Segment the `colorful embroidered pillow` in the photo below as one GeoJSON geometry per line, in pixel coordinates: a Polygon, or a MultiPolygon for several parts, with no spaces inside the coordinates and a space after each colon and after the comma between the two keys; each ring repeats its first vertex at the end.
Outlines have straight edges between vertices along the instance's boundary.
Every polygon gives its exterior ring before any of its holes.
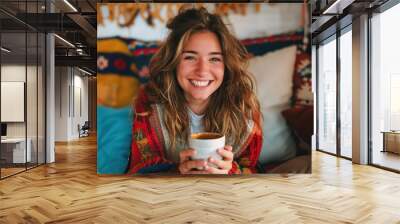
{"type": "Polygon", "coordinates": [[[116,37],[98,40],[98,53],[97,64],[98,70],[97,81],[98,89],[97,93],[98,101],[98,131],[97,135],[98,141],[98,165],[97,170],[99,174],[124,174],[128,166],[132,135],[132,101],[138,91],[140,86],[148,81],[149,72],[148,65],[152,56],[158,49],[157,43],[150,43],[116,37]]]}
{"type": "Polygon", "coordinates": [[[147,82],[149,75],[149,70],[148,65],[151,58],[158,49],[159,47],[157,43],[151,42],[144,42],[132,39],[125,39],[117,37],[115,38],[102,39],[98,40],[98,57],[97,61],[98,73],[98,104],[100,105],[118,108],[124,107],[130,105],[132,102],[132,98],[136,96],[139,86],[147,82]]]}
{"type": "Polygon", "coordinates": [[[283,34],[265,37],[241,40],[241,42],[245,47],[250,54],[250,56],[260,56],[270,52],[294,45],[298,45],[302,44],[303,38],[303,33],[301,32],[297,32],[295,33],[283,34]]]}
{"type": "Polygon", "coordinates": [[[296,58],[294,75],[293,76],[293,105],[313,105],[312,81],[311,70],[311,52],[308,50],[305,51],[298,47],[296,58]]]}

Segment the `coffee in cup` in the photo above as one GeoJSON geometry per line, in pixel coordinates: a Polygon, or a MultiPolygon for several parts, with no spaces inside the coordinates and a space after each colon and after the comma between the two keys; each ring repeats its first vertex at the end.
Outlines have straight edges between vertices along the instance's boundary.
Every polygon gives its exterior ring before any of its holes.
{"type": "Polygon", "coordinates": [[[195,133],[191,134],[191,138],[189,140],[189,147],[196,150],[196,154],[191,158],[194,160],[208,160],[209,156],[217,160],[222,160],[222,157],[218,154],[217,150],[220,148],[224,148],[225,144],[225,136],[221,134],[209,132],[203,132],[199,133],[195,133]]]}
{"type": "Polygon", "coordinates": [[[223,137],[223,135],[217,133],[207,132],[203,132],[199,133],[195,133],[191,134],[191,138],[196,139],[217,139],[223,137]]]}

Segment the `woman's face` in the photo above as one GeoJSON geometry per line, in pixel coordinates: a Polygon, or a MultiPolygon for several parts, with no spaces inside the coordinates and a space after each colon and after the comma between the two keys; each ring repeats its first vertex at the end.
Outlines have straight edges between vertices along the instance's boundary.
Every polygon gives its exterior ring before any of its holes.
{"type": "Polygon", "coordinates": [[[183,47],[183,49],[177,68],[177,79],[179,84],[183,90],[188,103],[202,103],[207,102],[211,94],[213,94],[220,86],[223,80],[224,74],[224,62],[220,44],[216,34],[207,31],[192,34],[187,42],[183,47]]]}

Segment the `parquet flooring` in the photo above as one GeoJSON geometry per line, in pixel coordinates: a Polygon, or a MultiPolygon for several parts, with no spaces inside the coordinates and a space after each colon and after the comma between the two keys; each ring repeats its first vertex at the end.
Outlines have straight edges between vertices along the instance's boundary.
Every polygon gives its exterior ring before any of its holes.
{"type": "Polygon", "coordinates": [[[31,162],[33,163],[27,163],[27,167],[25,167],[25,164],[16,164],[18,165],[12,164],[6,164],[4,168],[3,166],[1,169],[1,178],[3,178],[19,173],[24,171],[27,169],[31,169],[36,167],[37,165],[35,161],[35,163],[31,162]]]}
{"type": "Polygon", "coordinates": [[[376,150],[376,147],[373,153],[373,160],[374,164],[375,164],[391,168],[396,170],[400,170],[400,154],[397,154],[389,152],[381,152],[380,150],[376,150]]]}
{"type": "Polygon", "coordinates": [[[300,175],[276,175],[232,177],[158,177],[97,176],[96,171],[96,142],[94,136],[78,141],[56,145],[56,163],[42,166],[0,181],[0,223],[224,223],[372,223],[400,223],[400,175],[369,166],[353,165],[350,161],[341,159],[319,152],[313,152],[313,173],[300,175]]]}
{"type": "Polygon", "coordinates": [[[21,168],[1,168],[1,173],[2,177],[6,177],[11,175],[25,170],[25,167],[21,168]]]}

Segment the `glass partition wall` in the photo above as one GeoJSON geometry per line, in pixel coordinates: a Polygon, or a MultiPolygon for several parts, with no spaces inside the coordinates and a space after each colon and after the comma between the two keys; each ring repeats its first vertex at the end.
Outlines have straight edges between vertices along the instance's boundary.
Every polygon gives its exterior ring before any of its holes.
{"type": "Polygon", "coordinates": [[[317,150],[349,159],[352,159],[352,33],[351,25],[349,25],[328,38],[320,42],[317,46],[316,56],[317,70],[317,126],[317,150]]]}
{"type": "Polygon", "coordinates": [[[3,0],[0,4],[0,43],[1,51],[0,62],[1,100],[0,111],[1,129],[0,160],[0,179],[4,178],[37,166],[45,162],[45,59],[45,34],[23,22],[19,19],[28,13],[38,13],[42,1],[27,2],[29,1],[14,1],[15,5],[3,0]],[[16,7],[18,13],[9,13],[5,8],[16,7]]]}

